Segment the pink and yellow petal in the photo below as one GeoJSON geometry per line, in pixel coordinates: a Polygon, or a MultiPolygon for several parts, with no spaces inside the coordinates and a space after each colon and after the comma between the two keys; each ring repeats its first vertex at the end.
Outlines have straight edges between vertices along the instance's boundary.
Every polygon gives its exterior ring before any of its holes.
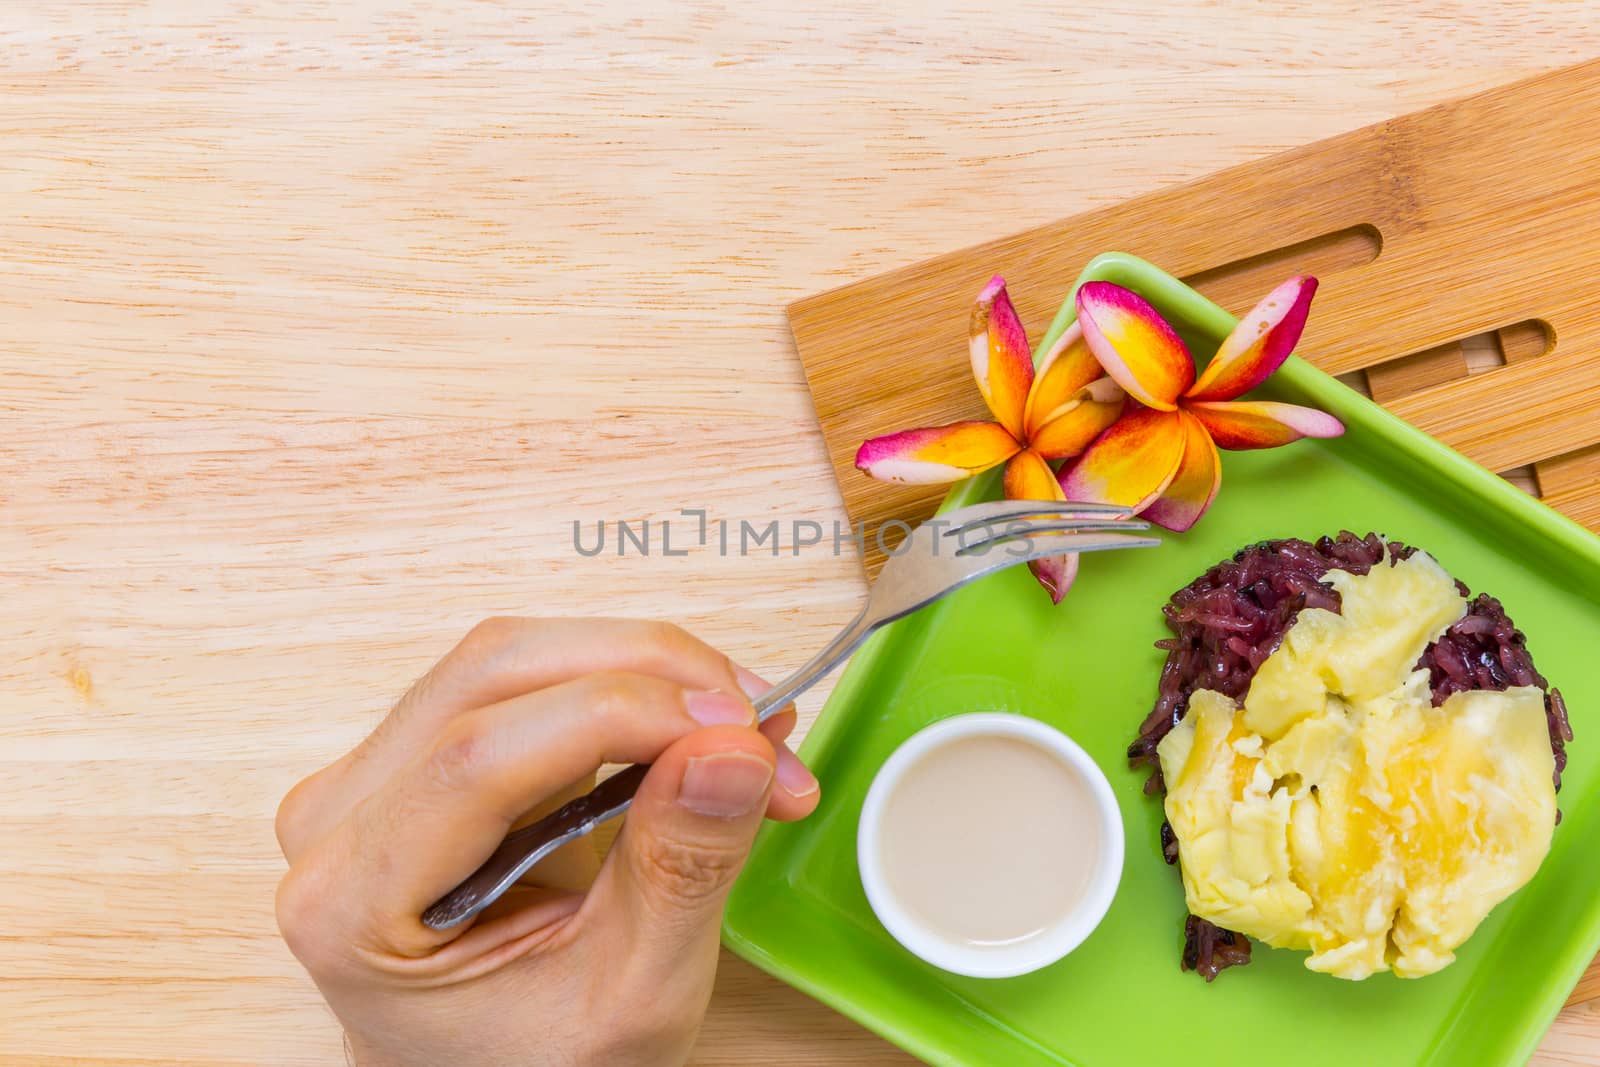
{"type": "Polygon", "coordinates": [[[1126,394],[1108,377],[1101,377],[1079,391],[1068,402],[1058,406],[1052,418],[1032,434],[1029,445],[1044,458],[1052,460],[1075,456],[1084,451],[1099,435],[1116,421],[1124,409],[1126,394]]]}
{"type": "Polygon", "coordinates": [[[1090,446],[1076,462],[1061,472],[1060,483],[1067,500],[1117,504],[1141,509],[1160,496],[1172,480],[1184,454],[1185,432],[1178,412],[1137,408],[1123,415],[1090,446]]]}
{"type": "Polygon", "coordinates": [[[1278,402],[1250,401],[1246,402],[1186,402],[1185,407],[1207,430],[1219,448],[1231,450],[1249,450],[1276,447],[1305,437],[1328,438],[1340,436],[1345,428],[1338,418],[1316,409],[1278,402]]]}
{"type": "Polygon", "coordinates": [[[1105,282],[1088,282],[1079,288],[1076,300],[1078,319],[1086,343],[1104,370],[1130,395],[1148,407],[1163,411],[1175,410],[1177,400],[1195,381],[1194,363],[1182,339],[1146,300],[1126,288],[1105,282]]]}
{"type": "Polygon", "coordinates": [[[1060,603],[1076,578],[1079,566],[1079,555],[1074,553],[1057,556],[1052,556],[1030,561],[1028,565],[1034,577],[1050,596],[1053,604],[1060,603]]]}
{"type": "MultiPolygon", "coordinates": [[[[1043,458],[1032,449],[1024,449],[1008,462],[1004,477],[1004,492],[1007,499],[1058,501],[1065,499],[1054,472],[1043,458]]],[[[1051,597],[1053,603],[1059,603],[1077,574],[1077,554],[1071,554],[1030,561],[1029,567],[1035,578],[1051,597]]]]}
{"type": "Polygon", "coordinates": [[[965,421],[938,427],[910,430],[869,439],[860,446],[854,463],[858,469],[878,480],[917,484],[932,484],[959,480],[997,465],[1014,455],[1020,447],[1014,437],[1002,426],[988,421],[965,421]]]}
{"type": "Polygon", "coordinates": [[[1034,376],[1034,366],[1025,331],[1006,291],[1004,279],[996,275],[981,293],[970,317],[969,336],[973,373],[983,397],[997,420],[1017,438],[1023,437],[1025,408],[1034,376]]]}
{"type": "Polygon", "coordinates": [[[1003,480],[1004,495],[1008,499],[1058,501],[1065,499],[1054,472],[1043,458],[1032,449],[1024,449],[1013,456],[1007,464],[1003,480]]]}
{"type": "Polygon", "coordinates": [[[1163,494],[1142,512],[1145,518],[1177,533],[1189,530],[1207,510],[1216,496],[1221,480],[1221,461],[1216,447],[1203,425],[1193,415],[1179,411],[1185,435],[1184,455],[1175,475],[1163,494]]]}
{"type": "Polygon", "coordinates": [[[1082,389],[1103,376],[1103,370],[1083,339],[1081,327],[1074,322],[1040,360],[1026,405],[1025,428],[1030,438],[1067,406],[1075,404],[1082,389]]]}
{"type": "Polygon", "coordinates": [[[1297,276],[1279,286],[1246,315],[1224,341],[1211,361],[1187,394],[1188,398],[1204,401],[1231,400],[1258,386],[1282,365],[1300,339],[1318,282],[1313,276],[1297,276]]]}

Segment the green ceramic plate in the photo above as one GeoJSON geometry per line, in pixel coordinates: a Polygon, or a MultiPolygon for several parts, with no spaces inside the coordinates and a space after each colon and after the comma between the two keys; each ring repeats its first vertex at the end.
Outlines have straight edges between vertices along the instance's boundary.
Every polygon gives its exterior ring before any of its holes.
{"type": "MultiPolygon", "coordinates": [[[[824,784],[824,803],[810,820],[765,829],[729,906],[724,935],[732,950],[932,1063],[994,1065],[1157,1065],[1498,1065],[1524,1062],[1600,943],[1600,805],[1594,802],[1600,775],[1600,540],[1301,361],[1292,358],[1262,394],[1330,409],[1350,428],[1345,438],[1256,453],[1225,453],[1223,491],[1197,528],[1155,550],[1086,556],[1078,583],[1060,609],[1052,608],[1023,567],[995,575],[878,634],[856,655],[801,750],[824,784]],[[1374,529],[1424,547],[1471,587],[1498,595],[1527,634],[1537,663],[1566,696],[1577,736],[1559,800],[1566,815],[1536,879],[1493,913],[1446,971],[1417,982],[1382,975],[1354,984],[1304,970],[1303,954],[1257,946],[1251,966],[1226,972],[1212,986],[1178,969],[1184,903],[1179,880],[1158,854],[1159,802],[1142,794],[1143,774],[1128,769],[1123,753],[1151,704],[1162,659],[1160,608],[1170,593],[1243,545],[1267,538],[1312,537],[1341,529],[1374,529]],[[1107,919],[1077,952],[1039,973],[1007,980],[971,980],[936,971],[902,949],[878,924],[863,894],[854,860],[857,817],[868,785],[886,755],[923,725],[979,708],[1033,715],[1073,736],[1108,773],[1122,808],[1128,844],[1123,882],[1107,919]]],[[[1234,318],[1177,281],[1131,256],[1107,255],[1092,262],[1080,280],[1107,279],[1139,291],[1184,332],[1197,353],[1210,352],[1232,326],[1234,318]]],[[[953,490],[947,508],[994,494],[992,477],[953,490]]]]}

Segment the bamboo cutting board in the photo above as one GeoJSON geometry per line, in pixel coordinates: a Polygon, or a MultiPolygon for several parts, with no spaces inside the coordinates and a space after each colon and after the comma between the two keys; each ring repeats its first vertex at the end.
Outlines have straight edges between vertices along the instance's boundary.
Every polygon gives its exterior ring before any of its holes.
{"type": "MultiPolygon", "coordinates": [[[[1600,523],[1600,296],[1593,278],[1600,224],[1600,62],[1591,62],[1443,105],[1229,170],[1187,185],[1022,232],[795,302],[788,315],[850,519],[873,530],[886,518],[915,520],[932,512],[946,486],[886,486],[854,470],[853,456],[863,438],[898,429],[987,416],[971,378],[965,324],[972,301],[988,276],[1002,271],[1031,337],[1037,339],[1088,258],[1111,249],[1134,253],[1176,274],[1231,311],[1241,312],[1289,273],[1312,272],[1323,281],[1299,353],[1491,470],[1504,473],[1592,530],[1600,523]]],[[[883,558],[869,535],[866,565],[874,574],[883,558]]]]}
{"type": "MultiPolygon", "coordinates": [[[[1600,62],[1590,62],[1395,119],[1144,197],[979,245],[795,302],[788,316],[850,520],[873,530],[886,519],[916,520],[932,513],[947,486],[896,486],[870,480],[852,465],[860,441],[879,432],[988,416],[970,376],[965,323],[973,298],[990,275],[1003,271],[1031,338],[1038,339],[1086,260],[1114,248],[1150,259],[1238,314],[1290,273],[1313,272],[1322,282],[1299,354],[1593,530],[1600,531],[1600,294],[1593,279],[1594,250],[1600,238],[1600,123],[1600,62]]],[[[1600,997],[1599,959],[1574,989],[1573,1004],[1600,997]]],[[[871,574],[882,564],[882,555],[869,535],[864,558],[871,574]]]]}

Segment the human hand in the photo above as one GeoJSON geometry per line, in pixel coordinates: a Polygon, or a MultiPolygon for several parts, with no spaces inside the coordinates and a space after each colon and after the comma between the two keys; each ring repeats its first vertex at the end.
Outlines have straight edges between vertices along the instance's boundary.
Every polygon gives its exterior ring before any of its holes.
{"type": "Polygon", "coordinates": [[[276,895],[279,928],[344,1025],[352,1055],[359,1067],[437,1067],[444,1064],[647,1065],[681,1063],[689,1053],[712,989],[723,903],[764,816],[788,821],[809,815],[819,800],[816,780],[782,742],[796,724],[792,706],[757,727],[749,699],[770,687],[688,633],[667,624],[613,620],[491,619],[477,627],[406,694],[376,730],[350,753],[296,785],[279,808],[276,832],[290,867],[276,895]],[[652,762],[620,835],[602,865],[585,840],[570,845],[562,862],[547,861],[470,926],[438,932],[421,924],[420,913],[474,870],[512,829],[587,788],[597,767],[607,763],[652,762]]]}

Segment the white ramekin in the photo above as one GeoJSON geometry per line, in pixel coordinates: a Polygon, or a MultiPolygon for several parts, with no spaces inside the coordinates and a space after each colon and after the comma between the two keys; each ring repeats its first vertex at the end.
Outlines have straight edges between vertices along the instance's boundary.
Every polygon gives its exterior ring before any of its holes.
{"type": "MultiPolygon", "coordinates": [[[[874,913],[893,937],[912,953],[943,970],[970,977],[1001,978],[1027,974],[1057,961],[1079,946],[1101,922],[1115,895],[1123,868],[1124,838],[1120,811],[1106,776],[1082,748],[1064,734],[1034,719],[1009,713],[979,712],[950,717],[925,728],[904,742],[882,765],[869,789],[860,817],[857,846],[858,867],[865,892],[874,913]],[[880,833],[885,805],[909,768],[938,748],[974,736],[1009,738],[1027,742],[1054,756],[1088,786],[1100,832],[1101,853],[1079,904],[1046,932],[1019,943],[1000,946],[962,945],[931,931],[911,917],[891,893],[881,865],[880,833]]],[[[1030,819],[1037,813],[1018,811],[1018,820],[1030,819]]]]}

